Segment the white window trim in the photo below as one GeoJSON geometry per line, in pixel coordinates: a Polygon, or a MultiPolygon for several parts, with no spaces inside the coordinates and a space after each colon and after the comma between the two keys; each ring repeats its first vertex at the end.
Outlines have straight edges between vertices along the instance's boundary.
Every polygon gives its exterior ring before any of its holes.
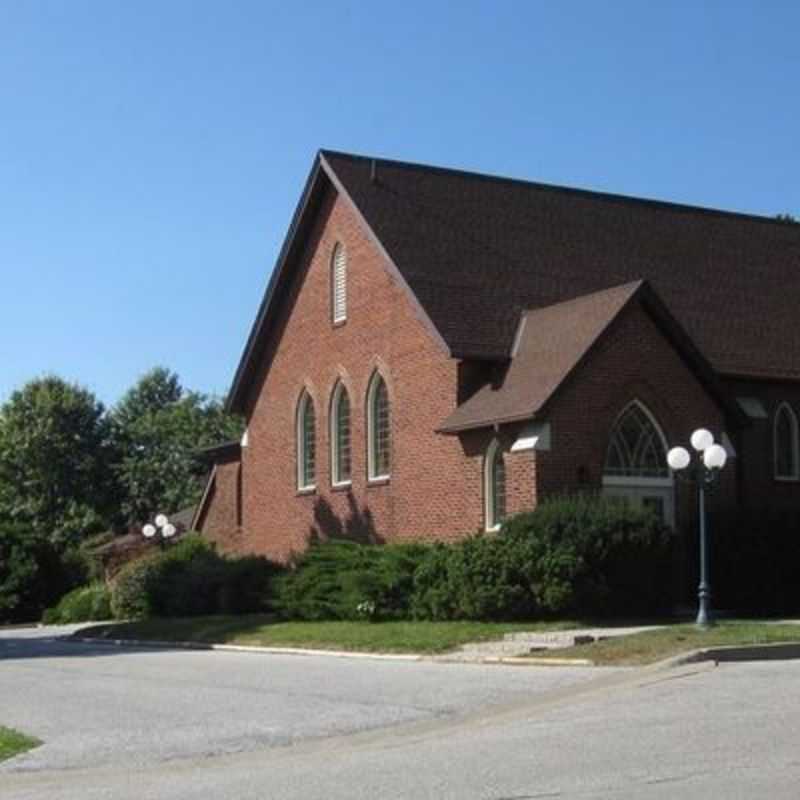
{"type": "Polygon", "coordinates": [[[773,473],[775,481],[788,482],[800,482],[800,435],[797,416],[791,406],[785,401],[780,403],[775,413],[773,421],[773,473]],[[781,413],[787,413],[790,421],[791,437],[790,445],[792,450],[792,459],[795,471],[791,474],[779,474],[778,469],[778,423],[781,413]]]}
{"type": "Polygon", "coordinates": [[[494,519],[494,508],[496,504],[494,493],[493,467],[496,454],[500,446],[499,442],[496,438],[492,440],[487,449],[484,458],[483,476],[484,490],[484,528],[485,532],[495,532],[500,530],[502,522],[494,519]]]}
{"type": "MultiPolygon", "coordinates": [[[[307,406],[311,403],[313,409],[313,399],[307,390],[304,390],[297,405],[296,422],[296,480],[297,490],[301,492],[310,492],[316,490],[316,480],[312,483],[306,484],[304,481],[304,470],[306,455],[306,445],[304,431],[304,419],[307,406]]],[[[317,417],[315,412],[314,417],[314,435],[316,439],[316,427],[317,417]]],[[[315,479],[316,477],[316,462],[315,464],[315,479]]]]}
{"type": "Polygon", "coordinates": [[[346,251],[341,242],[337,242],[333,250],[331,258],[331,309],[332,321],[334,325],[342,323],[347,320],[347,256],[346,251]],[[341,278],[343,285],[341,299],[341,308],[337,302],[338,297],[337,293],[339,278],[339,269],[341,269],[342,276],[341,278]]]}
{"type": "MultiPolygon", "coordinates": [[[[375,431],[376,421],[374,417],[374,395],[380,381],[386,382],[380,372],[376,370],[371,378],[367,394],[367,446],[368,482],[377,482],[389,480],[391,476],[391,471],[381,474],[377,474],[375,468],[375,431]]],[[[390,402],[389,410],[390,430],[390,448],[391,446],[391,427],[392,411],[390,402]]],[[[390,452],[390,464],[391,462],[391,450],[390,452]]]]}
{"type": "MultiPolygon", "coordinates": [[[[349,393],[340,379],[335,386],[331,401],[330,426],[331,485],[336,488],[344,487],[348,487],[352,485],[352,478],[344,480],[338,480],[339,454],[338,450],[339,430],[338,431],[339,422],[338,407],[343,393],[347,393],[349,401],[349,393]]],[[[350,404],[351,418],[351,477],[352,475],[352,403],[350,404]]]]}

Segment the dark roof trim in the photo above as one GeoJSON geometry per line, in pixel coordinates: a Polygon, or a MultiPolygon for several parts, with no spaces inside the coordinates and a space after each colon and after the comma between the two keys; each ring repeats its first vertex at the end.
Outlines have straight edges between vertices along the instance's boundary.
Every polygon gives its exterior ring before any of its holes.
{"type": "Polygon", "coordinates": [[[190,526],[190,530],[198,530],[198,525],[204,514],[216,482],[216,465],[214,465],[209,476],[201,498],[195,509],[190,526]]]}
{"type": "Polygon", "coordinates": [[[644,283],[641,293],[643,304],[661,331],[679,352],[704,388],[725,413],[728,421],[736,428],[749,426],[749,420],[732,397],[726,393],[714,369],[679,322],[659,296],[648,283],[644,283]]]}
{"type": "Polygon", "coordinates": [[[198,457],[204,460],[216,462],[223,460],[235,460],[240,458],[241,454],[241,442],[232,440],[201,449],[197,451],[198,457]]]}
{"type": "Polygon", "coordinates": [[[551,192],[604,200],[615,203],[620,203],[679,211],[687,213],[736,218],[784,226],[792,224],[778,217],[690,204],[636,196],[541,182],[493,174],[477,172],[419,162],[413,162],[342,152],[327,149],[321,153],[353,161],[374,161],[377,165],[384,164],[394,168],[416,170],[423,169],[431,174],[449,175],[490,182],[521,185],[551,192]]]}

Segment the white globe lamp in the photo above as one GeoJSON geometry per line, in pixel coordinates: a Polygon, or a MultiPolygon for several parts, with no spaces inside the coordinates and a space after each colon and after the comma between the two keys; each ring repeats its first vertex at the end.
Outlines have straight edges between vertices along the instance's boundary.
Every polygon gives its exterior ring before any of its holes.
{"type": "Polygon", "coordinates": [[[155,523],[158,528],[164,528],[168,523],[168,518],[163,514],[158,514],[155,518],[155,523]]]}
{"type": "Polygon", "coordinates": [[[718,444],[713,444],[704,450],[702,458],[706,468],[710,470],[718,470],[724,467],[727,460],[727,454],[724,448],[718,444]]]}
{"type": "Polygon", "coordinates": [[[701,428],[694,431],[691,436],[690,441],[692,446],[696,451],[701,452],[705,450],[714,443],[713,435],[707,429],[701,428]]]}
{"type": "Polygon", "coordinates": [[[142,529],[143,535],[148,539],[153,537],[156,532],[156,528],[151,524],[146,524],[142,529]]]}
{"type": "Polygon", "coordinates": [[[679,471],[685,469],[690,463],[691,457],[688,451],[682,447],[675,447],[670,449],[667,455],[667,461],[670,468],[674,471],[679,471]]]}

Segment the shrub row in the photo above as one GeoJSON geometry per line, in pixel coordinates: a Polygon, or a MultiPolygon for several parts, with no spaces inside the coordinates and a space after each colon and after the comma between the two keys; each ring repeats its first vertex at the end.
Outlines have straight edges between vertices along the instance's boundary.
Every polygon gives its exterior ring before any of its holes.
{"type": "MultiPolygon", "coordinates": [[[[670,533],[653,515],[594,497],[577,496],[549,501],[533,511],[508,520],[498,535],[476,535],[456,544],[363,545],[342,540],[313,545],[286,571],[263,557],[224,558],[202,536],[191,534],[166,549],[128,564],[119,572],[111,587],[110,610],[117,619],[273,611],[286,618],[303,620],[358,619],[498,620],[571,615],[625,614],[631,616],[655,613],[667,607],[670,533]]],[[[68,594],[47,616],[48,621],[78,621],[108,613],[107,596],[97,583],[68,594]]]]}
{"type": "Polygon", "coordinates": [[[229,614],[265,611],[271,607],[271,581],[280,568],[266,558],[255,556],[225,558],[219,555],[208,541],[196,534],[191,534],[165,549],[128,564],[119,573],[113,583],[111,594],[111,609],[115,617],[119,619],[161,616],[190,616],[220,613],[229,614]]]}
{"type": "Polygon", "coordinates": [[[612,614],[645,615],[664,610],[669,603],[670,532],[653,515],[598,498],[577,496],[551,500],[534,511],[511,518],[496,536],[477,535],[457,544],[371,546],[345,542],[315,545],[299,558],[292,569],[276,580],[274,605],[286,617],[296,619],[416,618],[433,620],[534,618],[567,614],[586,615],[612,614]]]}

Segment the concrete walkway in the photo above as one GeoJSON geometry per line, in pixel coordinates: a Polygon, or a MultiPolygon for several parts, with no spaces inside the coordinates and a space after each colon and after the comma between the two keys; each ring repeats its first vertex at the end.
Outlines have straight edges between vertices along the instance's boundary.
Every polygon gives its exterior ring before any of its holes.
{"type": "Polygon", "coordinates": [[[594,627],[559,631],[521,632],[505,634],[502,640],[466,644],[456,651],[435,657],[435,660],[464,662],[481,661],[488,659],[515,657],[568,648],[580,644],[588,644],[600,640],[654,630],[664,626],[650,625],[645,626],[611,627],[594,627]]]}

